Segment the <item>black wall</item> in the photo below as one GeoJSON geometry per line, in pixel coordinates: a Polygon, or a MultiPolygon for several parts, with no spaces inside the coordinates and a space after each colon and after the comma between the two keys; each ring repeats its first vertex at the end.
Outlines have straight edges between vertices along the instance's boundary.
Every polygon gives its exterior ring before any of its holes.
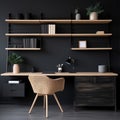
{"type": "MultiPolygon", "coordinates": [[[[111,44],[113,48],[112,52],[110,55],[110,62],[109,59],[109,52],[99,51],[72,51],[70,50],[71,44],[70,40],[72,39],[70,38],[43,38],[43,50],[41,51],[18,51],[17,53],[24,57],[25,61],[23,65],[22,66],[22,70],[20,71],[30,71],[33,66],[36,68],[36,71],[57,71],[56,65],[59,63],[64,63],[67,56],[71,56],[76,59],[76,71],[97,71],[97,65],[100,64],[104,64],[109,65],[109,63],[111,63],[110,67],[113,72],[115,72],[119,73],[120,65],[119,66],[120,54],[119,56],[120,48],[119,50],[120,45],[119,38],[120,38],[119,31],[120,28],[119,23],[119,15],[117,11],[119,11],[119,4],[117,0],[112,1],[106,0],[100,0],[104,7],[104,13],[99,16],[99,18],[104,19],[113,19],[113,21],[110,25],[110,27],[109,31],[113,33],[113,35],[110,39],[112,44],[111,44]]],[[[6,68],[6,59],[7,51],[5,51],[5,49],[7,45],[7,36],[6,38],[5,34],[7,31],[8,27],[4,20],[7,18],[9,13],[12,13],[13,17],[16,18],[18,17],[18,13],[22,13],[26,15],[27,13],[31,13],[37,18],[39,18],[41,13],[43,13],[44,17],[44,18],[59,19],[70,19],[71,17],[71,13],[72,13],[74,17],[74,9],[79,7],[81,15],[81,19],[88,19],[88,16],[86,16],[86,12],[85,8],[89,6],[93,2],[99,1],[97,0],[73,0],[75,1],[69,0],[59,0],[61,1],[55,0],[16,0],[9,1],[7,0],[1,0],[0,3],[0,57],[0,73],[1,73],[5,72],[6,68]]],[[[66,81],[66,88],[64,94],[65,99],[62,99],[67,103],[72,103],[73,97],[73,79],[68,77],[66,81]],[[70,91],[72,93],[72,97],[70,93],[70,91]]],[[[0,77],[0,90],[1,102],[3,98],[4,99],[2,96],[2,84],[10,77],[0,77]]],[[[58,27],[58,31],[69,31],[70,27],[69,25],[65,26],[59,25],[58,27]]],[[[118,82],[118,89],[119,87],[119,80],[118,82]]]]}

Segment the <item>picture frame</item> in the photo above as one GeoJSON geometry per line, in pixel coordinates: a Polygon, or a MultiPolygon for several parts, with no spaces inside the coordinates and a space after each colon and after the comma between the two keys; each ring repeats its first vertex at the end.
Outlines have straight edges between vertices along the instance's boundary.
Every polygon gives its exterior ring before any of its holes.
{"type": "Polygon", "coordinates": [[[80,48],[86,48],[87,46],[87,41],[86,40],[83,40],[79,41],[79,45],[78,43],[79,47],[80,48]]]}

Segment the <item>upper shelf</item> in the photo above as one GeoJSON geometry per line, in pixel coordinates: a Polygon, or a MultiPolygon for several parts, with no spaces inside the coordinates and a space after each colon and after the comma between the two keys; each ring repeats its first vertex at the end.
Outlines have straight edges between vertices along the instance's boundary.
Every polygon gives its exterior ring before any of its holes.
{"type": "Polygon", "coordinates": [[[8,23],[15,24],[35,24],[50,23],[57,23],[68,24],[66,23],[70,24],[68,23],[75,24],[106,24],[111,22],[112,20],[111,19],[107,19],[101,20],[102,19],[96,20],[77,20],[63,19],[56,19],[58,20],[52,19],[38,20],[37,19],[31,20],[23,19],[25,20],[15,19],[6,19],[4,20],[8,23]]]}
{"type": "Polygon", "coordinates": [[[58,33],[60,34],[49,34],[35,33],[7,33],[4,35],[14,37],[24,37],[22,36],[26,37],[24,36],[29,37],[33,36],[44,37],[108,37],[112,35],[112,33],[99,34],[91,33],[76,34],[75,33],[73,34],[68,33],[66,34],[58,33]]]}

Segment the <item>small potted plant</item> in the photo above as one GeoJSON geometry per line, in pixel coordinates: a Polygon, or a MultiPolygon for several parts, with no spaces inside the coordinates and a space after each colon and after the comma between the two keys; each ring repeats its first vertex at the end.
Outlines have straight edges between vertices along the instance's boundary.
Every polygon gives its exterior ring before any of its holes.
{"type": "Polygon", "coordinates": [[[86,8],[87,12],[87,15],[89,15],[89,19],[92,20],[97,20],[98,18],[98,14],[101,14],[103,11],[104,13],[104,11],[103,7],[102,7],[100,2],[99,2],[94,5],[89,6],[91,7],[86,8]]]}
{"type": "Polygon", "coordinates": [[[9,55],[8,58],[8,62],[11,64],[13,64],[13,73],[19,73],[20,71],[20,69],[19,64],[23,62],[23,58],[17,54],[15,53],[13,53],[9,55]]]}

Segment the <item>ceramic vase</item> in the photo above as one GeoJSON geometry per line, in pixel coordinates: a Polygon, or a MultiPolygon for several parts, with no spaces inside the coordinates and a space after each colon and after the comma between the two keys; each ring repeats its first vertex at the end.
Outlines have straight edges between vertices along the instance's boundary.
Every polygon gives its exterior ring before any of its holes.
{"type": "Polygon", "coordinates": [[[19,64],[14,64],[13,67],[13,73],[15,74],[20,72],[20,69],[19,64]]]}
{"type": "Polygon", "coordinates": [[[98,15],[97,12],[91,12],[89,18],[91,20],[97,20],[98,19],[98,15]]]}
{"type": "Polygon", "coordinates": [[[76,20],[80,20],[80,14],[78,13],[76,13],[75,18],[76,20]]]}

